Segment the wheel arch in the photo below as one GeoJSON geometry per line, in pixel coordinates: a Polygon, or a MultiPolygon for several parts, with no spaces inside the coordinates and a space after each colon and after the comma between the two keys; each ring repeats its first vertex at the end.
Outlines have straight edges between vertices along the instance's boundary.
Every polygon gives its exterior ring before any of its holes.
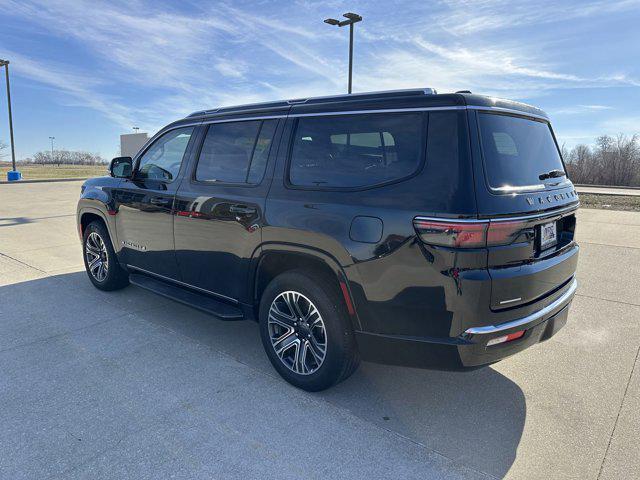
{"type": "Polygon", "coordinates": [[[77,215],[78,221],[78,233],[82,242],[84,232],[87,226],[94,221],[101,221],[105,226],[110,237],[110,239],[116,253],[119,251],[118,247],[117,238],[115,234],[115,226],[108,220],[106,215],[99,209],[88,207],[84,207],[79,210],[77,215]]]}
{"type": "Polygon", "coordinates": [[[332,282],[343,300],[354,329],[360,329],[360,323],[349,284],[348,278],[339,262],[328,253],[304,246],[274,243],[264,244],[257,250],[252,262],[253,267],[250,271],[248,290],[251,295],[251,299],[256,311],[255,317],[259,319],[259,304],[261,296],[269,282],[278,275],[290,270],[301,270],[323,276],[332,282]]]}

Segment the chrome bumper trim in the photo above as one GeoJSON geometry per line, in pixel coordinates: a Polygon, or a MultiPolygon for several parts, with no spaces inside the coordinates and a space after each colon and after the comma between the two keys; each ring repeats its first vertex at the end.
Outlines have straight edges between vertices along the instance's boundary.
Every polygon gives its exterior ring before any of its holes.
{"type": "Polygon", "coordinates": [[[557,309],[559,309],[570,302],[577,288],[577,280],[574,278],[568,289],[556,300],[547,306],[525,317],[512,321],[496,325],[492,325],[470,328],[465,331],[465,334],[492,334],[529,324],[538,320],[557,309]]]}

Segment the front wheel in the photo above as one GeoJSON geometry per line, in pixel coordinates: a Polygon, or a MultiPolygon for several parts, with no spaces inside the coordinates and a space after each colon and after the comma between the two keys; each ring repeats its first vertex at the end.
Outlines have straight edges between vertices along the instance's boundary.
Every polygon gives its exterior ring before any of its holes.
{"type": "Polygon", "coordinates": [[[87,226],[83,234],[83,254],[86,271],[93,285],[99,289],[109,291],[123,288],[129,284],[128,274],[120,265],[118,261],[109,236],[105,226],[101,222],[95,221],[87,226]]]}
{"type": "Polygon", "coordinates": [[[267,287],[262,296],[260,306],[260,330],[262,342],[269,359],[274,367],[283,378],[295,386],[310,391],[323,390],[349,377],[360,363],[352,327],[341,298],[337,290],[329,280],[321,276],[314,278],[301,271],[290,271],[277,276],[267,287]]]}

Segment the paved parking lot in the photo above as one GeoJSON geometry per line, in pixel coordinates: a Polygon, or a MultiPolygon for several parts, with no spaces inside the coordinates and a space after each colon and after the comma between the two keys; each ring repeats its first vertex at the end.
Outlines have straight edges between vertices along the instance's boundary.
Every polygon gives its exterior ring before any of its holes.
{"type": "Polygon", "coordinates": [[[85,275],[75,225],[75,206],[81,182],[0,185],[0,479],[92,478],[136,479],[153,478],[371,478],[554,478],[599,479],[640,478],[640,368],[638,364],[640,337],[640,213],[585,210],[579,212],[579,238],[582,248],[578,275],[580,285],[566,328],[549,341],[489,368],[467,373],[448,373],[366,364],[349,380],[319,395],[296,390],[276,376],[262,350],[256,325],[249,322],[224,322],[133,287],[107,294],[92,287],[85,275]]]}

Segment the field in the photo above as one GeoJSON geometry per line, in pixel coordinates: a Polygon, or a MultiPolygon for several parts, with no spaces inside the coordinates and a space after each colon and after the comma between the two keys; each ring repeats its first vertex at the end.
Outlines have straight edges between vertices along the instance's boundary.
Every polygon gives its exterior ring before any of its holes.
{"type": "MultiPolygon", "coordinates": [[[[82,178],[99,176],[107,174],[107,165],[40,165],[31,164],[27,165],[18,165],[17,170],[21,172],[24,180],[51,179],[78,178],[82,178]]],[[[0,162],[0,180],[7,180],[7,172],[11,170],[11,162],[0,162]]]]}
{"type": "Polygon", "coordinates": [[[582,207],[586,208],[590,208],[610,210],[637,211],[640,211],[640,196],[607,195],[579,193],[579,197],[582,207]]]}

